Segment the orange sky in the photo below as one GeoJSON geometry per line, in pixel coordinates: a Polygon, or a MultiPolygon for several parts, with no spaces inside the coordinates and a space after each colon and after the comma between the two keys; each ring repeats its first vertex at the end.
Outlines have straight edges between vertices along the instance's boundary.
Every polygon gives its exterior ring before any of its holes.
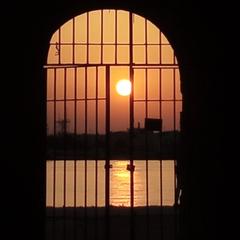
{"type": "MultiPolygon", "coordinates": [[[[88,63],[93,64],[114,64],[129,64],[129,13],[125,11],[103,10],[103,30],[101,27],[101,11],[94,11],[80,15],[69,21],[53,34],[50,44],[47,64],[84,64],[88,63]],[[87,38],[87,17],[88,19],[89,33],[87,38]],[[117,25],[117,30],[115,27],[115,20],[117,25]],[[75,24],[75,30],[72,29],[75,24]],[[86,43],[88,43],[88,53],[87,47],[86,43]]],[[[85,109],[85,84],[87,80],[87,98],[96,98],[96,79],[98,79],[98,98],[105,98],[105,67],[72,68],[65,70],[61,67],[55,71],[52,69],[47,69],[47,99],[50,100],[47,105],[48,111],[47,118],[49,134],[53,132],[53,121],[54,103],[50,101],[54,99],[54,82],[56,79],[56,99],[59,100],[56,105],[56,114],[57,120],[64,118],[64,102],[60,100],[64,100],[65,92],[67,101],[66,106],[66,114],[71,123],[68,126],[68,131],[73,133],[74,119],[74,101],[70,100],[75,97],[75,88],[77,89],[76,93],[76,97],[83,100],[77,102],[77,130],[79,133],[84,131],[85,109]],[[66,80],[66,89],[63,88],[66,80]]],[[[159,118],[161,112],[164,130],[172,130],[174,126],[174,105],[176,116],[176,127],[179,128],[179,114],[181,110],[181,102],[174,102],[168,100],[173,100],[174,94],[176,99],[181,99],[180,86],[180,78],[178,68],[162,69],[156,68],[147,70],[141,69],[134,69],[134,97],[136,100],[147,99],[156,100],[161,98],[169,101],[161,101],[161,110],[159,101],[151,102],[148,103],[148,117],[159,118]],[[147,86],[148,90],[146,94],[146,75],[147,77],[147,86]]],[[[164,36],[155,25],[140,16],[134,14],[133,21],[133,63],[145,65],[147,64],[156,64],[163,65],[176,63],[173,53],[173,50],[164,36]],[[147,42],[148,45],[147,50],[144,44],[147,42]]],[[[130,74],[128,66],[110,66],[110,85],[111,131],[127,130],[129,127],[129,96],[121,96],[116,93],[115,86],[118,80],[123,79],[128,79],[130,74]]],[[[88,132],[94,133],[96,131],[95,127],[96,111],[96,101],[88,100],[87,108],[88,124],[88,132]]],[[[135,127],[140,121],[142,128],[146,112],[145,102],[138,102],[134,104],[134,119],[135,127]]],[[[105,101],[99,99],[98,104],[98,113],[99,131],[104,133],[105,111],[105,101]]]]}

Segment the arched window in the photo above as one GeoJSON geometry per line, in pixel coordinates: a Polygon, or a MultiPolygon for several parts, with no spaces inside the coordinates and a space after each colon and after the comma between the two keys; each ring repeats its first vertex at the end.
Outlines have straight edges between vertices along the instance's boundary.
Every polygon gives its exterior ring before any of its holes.
{"type": "MultiPolygon", "coordinates": [[[[120,214],[125,211],[129,211],[132,221],[125,226],[127,237],[138,236],[154,231],[165,239],[174,239],[174,227],[176,223],[174,215],[175,207],[178,203],[178,189],[176,169],[180,127],[180,115],[182,104],[182,99],[180,89],[180,78],[178,64],[173,49],[165,35],[150,21],[136,14],[122,10],[105,9],[87,12],[71,19],[59,28],[53,35],[50,42],[47,64],[45,65],[47,86],[47,190],[47,215],[54,218],[55,229],[51,230],[49,220],[47,230],[61,239],[61,231],[57,231],[56,224],[62,224],[68,239],[77,235],[83,236],[87,239],[94,233],[100,238],[106,235],[116,239],[110,232],[118,226],[113,219],[114,214],[120,214]],[[136,227],[144,224],[144,220],[135,221],[138,214],[145,214],[147,221],[146,228],[136,227]],[[152,211],[159,216],[158,227],[151,225],[152,211]],[[127,85],[118,90],[117,85],[122,80],[126,80],[127,85]],[[77,217],[81,220],[79,224],[77,217]],[[106,231],[102,231],[103,226],[106,231]]],[[[123,216],[118,224],[126,224],[123,216]]],[[[48,240],[53,235],[48,233],[48,240]]]]}

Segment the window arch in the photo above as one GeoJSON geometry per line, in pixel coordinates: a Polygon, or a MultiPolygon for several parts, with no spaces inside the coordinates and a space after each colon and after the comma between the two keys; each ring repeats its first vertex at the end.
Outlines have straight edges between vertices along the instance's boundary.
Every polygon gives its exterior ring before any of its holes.
{"type": "MultiPolygon", "coordinates": [[[[78,207],[87,208],[91,206],[107,208],[105,217],[108,218],[111,205],[117,206],[122,205],[132,207],[143,206],[148,209],[153,206],[175,206],[178,202],[178,190],[176,170],[178,145],[180,126],[180,115],[182,104],[180,88],[180,78],[177,60],[172,47],[163,33],[153,23],[138,15],[124,10],[104,9],[84,13],[71,19],[59,28],[53,35],[50,42],[47,62],[45,66],[47,78],[47,123],[48,129],[47,162],[47,206],[51,208],[54,214],[57,207],[72,207],[76,212],[78,207]],[[119,79],[129,79],[132,85],[131,96],[123,97],[116,94],[114,87],[119,79]],[[121,189],[121,183],[125,185],[125,189],[121,189]]],[[[161,226],[159,234],[165,230],[161,226]]],[[[87,229],[87,220],[83,225],[87,229]]],[[[161,217],[164,212],[160,211],[161,217]]]]}

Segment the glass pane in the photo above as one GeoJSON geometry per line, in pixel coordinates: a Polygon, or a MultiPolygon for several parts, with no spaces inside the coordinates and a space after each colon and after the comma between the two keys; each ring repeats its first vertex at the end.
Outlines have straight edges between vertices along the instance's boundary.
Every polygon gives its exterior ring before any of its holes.
{"type": "Polygon", "coordinates": [[[60,37],[61,43],[73,43],[73,20],[71,19],[62,26],[61,25],[60,32],[60,37]]]}
{"type": "Polygon", "coordinates": [[[87,98],[95,98],[96,96],[96,68],[94,67],[90,67],[88,68],[87,69],[87,98]]]}
{"type": "Polygon", "coordinates": [[[85,68],[77,68],[77,97],[78,99],[82,99],[85,98],[85,68]]]}
{"type": "Polygon", "coordinates": [[[87,164],[87,205],[88,207],[96,205],[95,204],[95,178],[94,173],[95,175],[95,171],[94,167],[95,163],[94,161],[88,161],[87,164]]]}
{"type": "Polygon", "coordinates": [[[67,71],[66,82],[67,80],[66,89],[66,99],[72,99],[74,98],[75,88],[74,83],[75,85],[75,75],[74,68],[69,68],[65,71],[67,71]]]}
{"type": "Polygon", "coordinates": [[[89,48],[89,63],[94,64],[99,64],[101,61],[101,47],[98,45],[90,45],[89,48]]]}
{"type": "Polygon", "coordinates": [[[61,100],[59,99],[63,100],[64,98],[64,69],[57,69],[56,72],[56,99],[61,100]]]}
{"type": "Polygon", "coordinates": [[[152,45],[151,47],[151,45],[147,47],[148,63],[149,64],[158,64],[160,63],[159,46],[152,45]]]}
{"type": "Polygon", "coordinates": [[[159,99],[159,89],[160,91],[159,84],[159,73],[158,69],[149,69],[148,72],[148,99],[152,100],[155,99],[155,100],[159,99]]]}
{"type": "Polygon", "coordinates": [[[174,62],[174,55],[173,50],[171,46],[172,45],[162,45],[161,48],[162,46],[161,52],[162,50],[162,64],[173,64],[174,62]]]}
{"type": "Polygon", "coordinates": [[[145,91],[146,93],[145,86],[146,86],[145,79],[145,70],[143,69],[134,69],[134,99],[137,100],[141,99],[142,100],[146,98],[146,96],[145,91]]]}
{"type": "Polygon", "coordinates": [[[162,72],[161,83],[162,95],[162,99],[165,100],[173,100],[173,69],[163,69],[162,72]]]}
{"type": "Polygon", "coordinates": [[[159,39],[159,32],[160,32],[158,28],[153,24],[149,21],[147,21],[147,43],[150,44],[160,44],[159,39]]]}
{"type": "Polygon", "coordinates": [[[115,46],[104,45],[103,48],[103,62],[107,64],[114,63],[115,61],[115,50],[114,52],[115,46]]]}
{"type": "Polygon", "coordinates": [[[68,161],[70,160],[66,161],[66,194],[65,192],[66,198],[66,206],[73,206],[74,204],[74,161],[68,161]]]}
{"type": "Polygon", "coordinates": [[[87,41],[87,24],[86,26],[87,18],[87,14],[85,13],[86,14],[82,14],[76,17],[75,18],[75,42],[78,43],[86,43],[87,41]]]}
{"type": "Polygon", "coordinates": [[[98,98],[105,98],[106,96],[106,90],[105,92],[106,86],[106,82],[105,80],[106,76],[105,67],[99,67],[98,70],[98,98]]]}
{"type": "Polygon", "coordinates": [[[114,43],[115,41],[115,11],[113,10],[103,10],[103,43],[114,43]]]}
{"type": "Polygon", "coordinates": [[[93,11],[89,12],[89,43],[100,43],[101,41],[101,11],[93,11]]]}
{"type": "Polygon", "coordinates": [[[86,59],[87,51],[87,47],[84,45],[76,45],[75,48],[75,63],[81,64],[81,63],[83,64],[87,62],[87,57],[86,59]]]}
{"type": "Polygon", "coordinates": [[[85,199],[84,192],[85,188],[84,185],[85,181],[84,176],[85,178],[84,171],[84,161],[77,161],[77,169],[76,182],[77,196],[76,194],[77,200],[77,206],[84,206],[84,197],[85,199]]]}
{"type": "Polygon", "coordinates": [[[118,19],[117,17],[117,41],[118,43],[122,43],[129,44],[129,13],[125,11],[119,10],[117,12],[118,19]]]}
{"type": "Polygon", "coordinates": [[[146,43],[145,38],[146,38],[145,33],[145,20],[144,18],[137,15],[133,14],[133,43],[136,44],[142,44],[146,43]]]}
{"type": "Polygon", "coordinates": [[[64,162],[62,161],[56,161],[56,185],[55,194],[56,200],[56,207],[62,207],[64,203],[64,171],[64,162]]]}
{"type": "Polygon", "coordinates": [[[128,64],[129,62],[129,46],[127,45],[118,45],[117,48],[117,63],[124,63],[128,64]]]}
{"type": "Polygon", "coordinates": [[[159,118],[159,102],[148,102],[148,117],[151,118],[159,118]]]}
{"type": "Polygon", "coordinates": [[[71,45],[61,45],[60,48],[61,59],[61,63],[65,64],[69,64],[73,63],[73,53],[72,55],[73,50],[73,46],[71,45]]]}
{"type": "Polygon", "coordinates": [[[54,69],[47,69],[47,100],[53,100],[54,96],[54,86],[55,88],[54,83],[54,69]]]}
{"type": "Polygon", "coordinates": [[[54,134],[54,103],[52,102],[47,102],[47,134],[50,135],[54,134]]]}
{"type": "Polygon", "coordinates": [[[137,64],[141,64],[146,63],[146,59],[145,46],[133,46],[133,62],[137,64]]]}

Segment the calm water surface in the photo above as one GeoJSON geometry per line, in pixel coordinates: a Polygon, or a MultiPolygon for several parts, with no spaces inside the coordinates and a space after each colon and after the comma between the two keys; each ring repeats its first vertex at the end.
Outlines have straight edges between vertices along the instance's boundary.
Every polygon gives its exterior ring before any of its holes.
{"type": "MultiPolygon", "coordinates": [[[[95,160],[90,160],[85,164],[84,160],[71,161],[73,160],[62,161],[55,161],[47,160],[47,206],[63,207],[65,201],[65,206],[74,206],[74,199],[76,199],[76,206],[104,206],[105,200],[105,161],[99,159],[96,166],[95,160]],[[55,191],[54,188],[54,175],[55,177],[55,191]],[[87,180],[85,185],[85,175],[87,180]],[[76,194],[74,194],[74,189],[76,189],[76,194]]],[[[146,184],[148,175],[148,205],[162,205],[173,205],[174,201],[174,160],[166,160],[162,161],[162,168],[159,160],[148,160],[148,173],[146,175],[146,161],[142,160],[135,160],[134,163],[135,167],[134,176],[134,206],[145,206],[147,202],[147,188],[146,184]],[[162,184],[161,183],[161,176],[160,172],[162,172],[162,184]],[[162,197],[160,191],[162,185],[162,197]]],[[[128,160],[111,160],[112,167],[110,170],[110,204],[116,206],[130,206],[130,173],[127,169],[128,160]]]]}

